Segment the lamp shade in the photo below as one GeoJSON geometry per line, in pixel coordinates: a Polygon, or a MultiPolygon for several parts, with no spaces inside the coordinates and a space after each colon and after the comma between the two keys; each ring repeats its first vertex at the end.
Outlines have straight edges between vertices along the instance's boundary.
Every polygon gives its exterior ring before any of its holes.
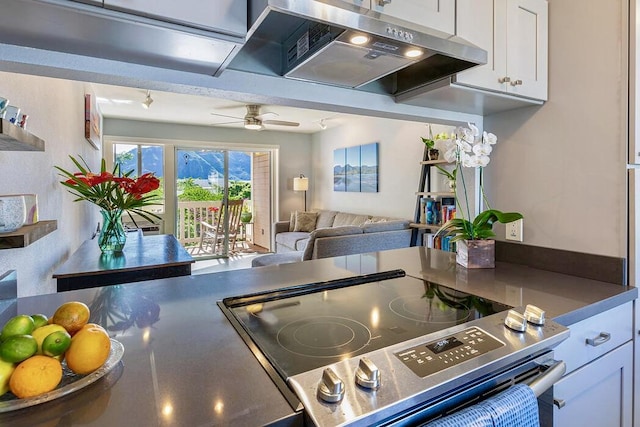
{"type": "Polygon", "coordinates": [[[307,191],[309,187],[308,177],[300,176],[302,177],[295,177],[293,180],[293,190],[296,191],[307,191]]]}

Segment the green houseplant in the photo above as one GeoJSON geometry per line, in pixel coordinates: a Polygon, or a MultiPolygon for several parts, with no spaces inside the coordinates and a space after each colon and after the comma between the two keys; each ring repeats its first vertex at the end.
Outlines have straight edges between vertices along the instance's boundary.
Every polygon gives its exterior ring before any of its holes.
{"type": "Polygon", "coordinates": [[[437,168],[450,180],[456,181],[459,176],[462,186],[462,191],[457,185],[453,186],[456,204],[456,217],[448,221],[438,230],[437,235],[450,236],[457,246],[457,254],[456,259],[459,264],[469,268],[493,268],[495,260],[495,242],[489,238],[496,236],[492,228],[496,222],[507,223],[523,218],[522,214],[515,212],[504,212],[491,208],[482,185],[482,169],[488,165],[493,147],[497,142],[497,138],[494,134],[485,132],[480,135],[478,128],[472,124],[468,124],[467,128],[461,127],[457,128],[455,133],[445,143],[447,148],[443,157],[448,161],[455,164],[454,170],[450,172],[442,168],[437,168]],[[464,174],[460,173],[461,167],[478,168],[480,172],[480,190],[484,203],[488,208],[472,218],[469,206],[469,201],[464,174]],[[464,197],[465,204],[464,209],[460,202],[460,197],[464,197]]]}

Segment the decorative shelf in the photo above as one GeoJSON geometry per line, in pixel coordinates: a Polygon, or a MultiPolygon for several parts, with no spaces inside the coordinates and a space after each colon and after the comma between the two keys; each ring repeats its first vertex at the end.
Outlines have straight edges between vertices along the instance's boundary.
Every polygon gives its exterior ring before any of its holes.
{"type": "Polygon", "coordinates": [[[420,164],[423,165],[428,165],[447,164],[455,164],[452,162],[448,162],[447,160],[443,159],[439,159],[437,160],[433,160],[421,161],[420,164]]]}
{"type": "Polygon", "coordinates": [[[0,233],[0,249],[8,249],[25,247],[45,236],[49,234],[57,229],[57,220],[47,220],[45,221],[40,221],[34,224],[24,226],[14,232],[4,233],[0,233]]]}
{"type": "Polygon", "coordinates": [[[431,195],[436,196],[455,197],[455,193],[453,192],[416,192],[416,195],[423,196],[427,196],[431,195]]]}
{"type": "Polygon", "coordinates": [[[45,145],[44,141],[36,136],[4,119],[0,119],[0,151],[45,151],[45,145]]]}

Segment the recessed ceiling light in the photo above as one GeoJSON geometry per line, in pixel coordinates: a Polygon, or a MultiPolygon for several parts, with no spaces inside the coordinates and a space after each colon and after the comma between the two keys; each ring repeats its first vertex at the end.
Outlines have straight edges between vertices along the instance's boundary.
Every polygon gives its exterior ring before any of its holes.
{"type": "Polygon", "coordinates": [[[409,49],[405,54],[406,57],[413,58],[421,56],[423,53],[423,51],[418,49],[409,49]]]}
{"type": "Polygon", "coordinates": [[[355,35],[350,38],[350,42],[353,44],[357,45],[361,45],[365,44],[369,41],[369,37],[368,37],[364,35],[355,35]]]}

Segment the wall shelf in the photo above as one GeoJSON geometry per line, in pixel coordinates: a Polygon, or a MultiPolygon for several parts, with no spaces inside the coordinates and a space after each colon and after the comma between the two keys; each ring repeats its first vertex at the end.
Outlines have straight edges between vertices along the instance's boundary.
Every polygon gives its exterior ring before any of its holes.
{"type": "Polygon", "coordinates": [[[47,220],[45,221],[40,221],[34,224],[26,225],[15,231],[6,233],[0,233],[0,249],[8,249],[25,247],[56,230],[57,228],[57,220],[47,220]]]}
{"type": "Polygon", "coordinates": [[[36,136],[4,119],[0,119],[0,151],[45,151],[45,145],[44,141],[36,136]]]}

